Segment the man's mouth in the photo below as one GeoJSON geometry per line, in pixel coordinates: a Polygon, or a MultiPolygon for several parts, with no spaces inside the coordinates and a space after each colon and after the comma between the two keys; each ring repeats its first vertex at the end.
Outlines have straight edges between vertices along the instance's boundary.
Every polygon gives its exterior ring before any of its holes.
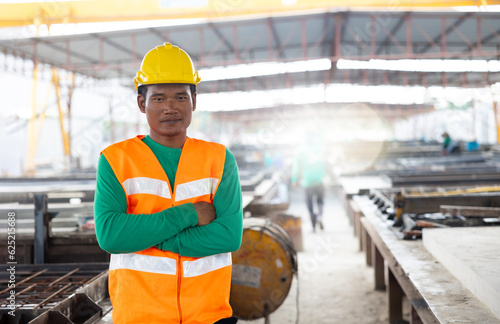
{"type": "Polygon", "coordinates": [[[164,123],[168,125],[172,125],[175,124],[181,120],[179,119],[165,119],[167,120],[163,120],[162,123],[164,123]]]}

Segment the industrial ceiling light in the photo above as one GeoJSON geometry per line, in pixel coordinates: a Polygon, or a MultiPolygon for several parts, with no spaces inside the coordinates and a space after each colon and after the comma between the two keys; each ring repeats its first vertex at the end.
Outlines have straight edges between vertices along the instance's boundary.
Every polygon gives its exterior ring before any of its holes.
{"type": "Polygon", "coordinates": [[[496,60],[460,60],[420,59],[385,60],[376,59],[365,61],[341,59],[337,62],[337,69],[372,70],[407,71],[410,72],[500,72],[500,61],[496,60]]]}
{"type": "Polygon", "coordinates": [[[303,61],[287,62],[270,62],[235,65],[224,67],[218,67],[207,69],[203,69],[199,71],[202,81],[211,81],[244,78],[291,73],[328,70],[332,67],[331,62],[327,57],[322,59],[319,59],[303,61]]]}
{"type": "Polygon", "coordinates": [[[400,86],[388,85],[370,86],[351,84],[316,84],[308,86],[299,86],[291,88],[267,90],[255,90],[246,92],[240,91],[212,93],[203,93],[198,95],[197,111],[230,111],[294,105],[303,105],[321,103],[367,103],[397,105],[431,104],[438,100],[445,102],[452,102],[457,105],[462,105],[474,98],[481,101],[489,102],[491,98],[483,93],[484,88],[471,88],[449,87],[445,88],[436,86],[429,87],[419,86],[400,86]],[[236,106],[234,102],[240,103],[236,106]]]}

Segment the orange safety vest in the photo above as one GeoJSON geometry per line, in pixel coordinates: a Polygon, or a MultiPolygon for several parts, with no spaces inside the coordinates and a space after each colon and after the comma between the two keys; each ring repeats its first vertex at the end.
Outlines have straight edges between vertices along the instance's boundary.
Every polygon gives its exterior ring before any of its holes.
{"type": "MultiPolygon", "coordinates": [[[[231,253],[225,253],[199,258],[189,257],[152,247],[136,253],[111,255],[109,273],[109,291],[113,309],[113,324],[144,323],[151,324],[186,323],[212,323],[232,315],[229,299],[232,266],[231,253]]],[[[135,214],[146,213],[154,213],[185,203],[194,203],[202,201],[213,203],[213,198],[222,177],[225,159],[225,147],[219,144],[188,138],[183,147],[175,179],[175,188],[172,189],[167,176],[154,154],[141,139],[145,136],[139,136],[110,146],[102,151],[127,195],[127,213],[135,214]]]]}

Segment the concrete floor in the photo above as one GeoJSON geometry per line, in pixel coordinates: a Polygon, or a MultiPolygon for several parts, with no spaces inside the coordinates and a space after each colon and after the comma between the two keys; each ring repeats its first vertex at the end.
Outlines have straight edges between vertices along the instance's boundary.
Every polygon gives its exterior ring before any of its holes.
{"type": "MultiPolygon", "coordinates": [[[[324,220],[325,230],[313,233],[306,206],[302,189],[294,189],[289,193],[291,203],[287,213],[302,217],[302,227],[304,247],[304,251],[298,253],[299,275],[299,323],[310,324],[315,323],[341,323],[345,324],[356,323],[370,324],[387,323],[386,297],[385,292],[373,290],[373,269],[366,266],[363,252],[358,250],[358,242],[354,235],[340,198],[335,188],[331,188],[326,191],[324,214],[324,220]]],[[[275,324],[296,323],[297,313],[297,280],[294,280],[288,296],[284,302],[270,317],[270,323],[275,324]]],[[[252,321],[238,321],[243,324],[259,324],[264,323],[264,318],[252,321]]]]}

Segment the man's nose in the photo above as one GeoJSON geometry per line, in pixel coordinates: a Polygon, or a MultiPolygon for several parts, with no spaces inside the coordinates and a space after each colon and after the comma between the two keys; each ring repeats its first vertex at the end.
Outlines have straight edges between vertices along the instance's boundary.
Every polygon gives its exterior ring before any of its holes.
{"type": "Polygon", "coordinates": [[[175,104],[175,100],[171,98],[167,98],[164,103],[163,107],[163,111],[166,113],[175,110],[176,105],[175,104]]]}

